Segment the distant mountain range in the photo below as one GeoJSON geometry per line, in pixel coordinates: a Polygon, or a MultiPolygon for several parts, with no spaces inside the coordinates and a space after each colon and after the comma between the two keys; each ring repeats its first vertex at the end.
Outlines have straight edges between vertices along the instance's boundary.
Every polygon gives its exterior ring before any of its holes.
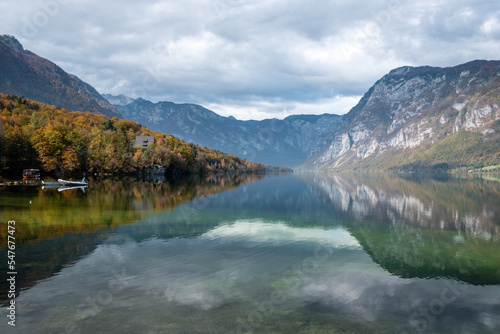
{"type": "Polygon", "coordinates": [[[5,35],[0,35],[0,93],[13,94],[74,111],[86,111],[103,114],[109,117],[121,117],[117,109],[106,100],[90,85],[73,75],[68,73],[52,62],[24,49],[20,42],[13,36],[5,35]]]}
{"type": "Polygon", "coordinates": [[[317,115],[294,115],[281,120],[276,119],[243,121],[230,117],[223,117],[201,106],[193,104],[178,104],[170,102],[162,102],[154,103],[140,98],[134,99],[122,95],[115,96],[103,94],[116,107],[124,118],[138,122],[153,130],[173,135],[183,140],[233,154],[246,159],[268,165],[275,165],[292,167],[300,164],[305,161],[318,144],[333,133],[340,124],[341,116],[329,114],[317,115]]]}
{"type": "Polygon", "coordinates": [[[71,110],[87,111],[136,121],[154,130],[175,136],[181,139],[268,165],[295,167],[306,170],[319,169],[353,170],[359,169],[404,171],[445,170],[467,167],[479,169],[485,166],[500,165],[500,61],[478,60],[450,68],[428,67],[402,67],[393,70],[376,82],[350,112],[341,116],[331,114],[290,116],[282,120],[243,121],[230,117],[223,117],[199,105],[164,102],[154,103],[140,98],[136,99],[125,96],[100,95],[93,87],[63,70],[55,64],[28,51],[12,36],[0,35],[0,92],[18,95],[71,110]]]}
{"type": "Polygon", "coordinates": [[[445,170],[467,166],[500,165],[500,61],[482,61],[478,60],[451,68],[425,67],[403,67],[393,70],[374,84],[354,108],[347,115],[340,116],[331,114],[290,116],[283,120],[241,121],[231,117],[223,117],[199,105],[164,102],[153,103],[143,99],[134,99],[124,96],[104,95],[120,112],[126,118],[139,122],[157,131],[172,134],[184,140],[241,156],[260,163],[296,167],[303,169],[335,169],[339,170],[366,169],[410,171],[434,170],[445,170]]]}

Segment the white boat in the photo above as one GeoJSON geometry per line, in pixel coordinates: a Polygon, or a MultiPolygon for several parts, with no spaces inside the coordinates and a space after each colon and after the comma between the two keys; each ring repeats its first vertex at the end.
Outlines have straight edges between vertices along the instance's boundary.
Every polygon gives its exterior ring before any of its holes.
{"type": "Polygon", "coordinates": [[[57,188],[59,192],[66,191],[64,190],[78,189],[82,190],[83,193],[85,193],[85,188],[88,186],[59,186],[61,187],[57,188]]]}
{"type": "Polygon", "coordinates": [[[89,183],[85,182],[85,177],[83,177],[83,178],[80,182],[78,181],[67,181],[69,180],[58,179],[58,183],[63,186],[88,186],[88,184],[89,183]]]}
{"type": "Polygon", "coordinates": [[[48,189],[49,188],[55,188],[60,186],[62,185],[58,182],[42,181],[42,183],[43,187],[48,189]]]}

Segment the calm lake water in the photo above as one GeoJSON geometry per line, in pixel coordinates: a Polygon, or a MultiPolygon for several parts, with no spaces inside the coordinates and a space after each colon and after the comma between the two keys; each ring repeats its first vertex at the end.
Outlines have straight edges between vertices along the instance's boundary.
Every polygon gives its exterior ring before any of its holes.
{"type": "Polygon", "coordinates": [[[16,220],[16,267],[17,271],[16,328],[7,325],[8,284],[4,278],[0,283],[0,333],[401,333],[500,333],[500,182],[494,180],[453,178],[446,176],[402,176],[386,175],[356,176],[313,174],[262,177],[217,177],[158,183],[130,180],[91,180],[87,191],[12,187],[0,188],[1,240],[0,263],[1,278],[7,273],[7,220],[16,220]]]}

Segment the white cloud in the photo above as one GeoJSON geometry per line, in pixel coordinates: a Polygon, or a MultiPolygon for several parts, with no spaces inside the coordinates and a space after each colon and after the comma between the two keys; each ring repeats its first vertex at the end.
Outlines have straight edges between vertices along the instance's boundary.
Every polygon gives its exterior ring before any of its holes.
{"type": "Polygon", "coordinates": [[[223,101],[220,103],[209,103],[204,106],[220,115],[225,116],[237,115],[236,118],[242,120],[251,120],[249,119],[259,120],[273,118],[283,119],[291,115],[302,114],[321,114],[326,113],[342,115],[348,112],[359,100],[362,96],[337,96],[329,99],[317,100],[309,102],[281,101],[262,101],[254,100],[241,105],[239,101],[223,101]]]}

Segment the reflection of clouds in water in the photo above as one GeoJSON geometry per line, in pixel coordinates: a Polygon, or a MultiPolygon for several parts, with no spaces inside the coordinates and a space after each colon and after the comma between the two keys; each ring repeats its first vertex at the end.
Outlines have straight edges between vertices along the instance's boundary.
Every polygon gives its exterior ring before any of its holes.
{"type": "Polygon", "coordinates": [[[189,278],[187,281],[181,282],[173,282],[168,286],[162,288],[158,286],[156,288],[159,293],[157,296],[160,299],[164,298],[167,302],[174,302],[183,305],[188,305],[198,307],[204,310],[208,310],[221,305],[224,299],[219,296],[208,288],[203,282],[196,282],[189,278]]]}
{"type": "MultiPolygon", "coordinates": [[[[410,280],[393,277],[385,277],[360,273],[355,275],[351,274],[342,274],[336,277],[316,277],[315,283],[307,284],[296,294],[295,298],[304,298],[304,303],[322,308],[326,312],[354,315],[361,317],[369,321],[384,318],[389,314],[407,319],[406,325],[413,330],[432,330],[438,332],[448,332],[448,325],[454,327],[465,320],[474,323],[483,325],[490,330],[500,327],[500,315],[496,311],[498,307],[498,287],[494,286],[484,287],[477,287],[449,280],[410,280]]],[[[476,328],[475,332],[482,332],[476,328]]]]}
{"type": "MultiPolygon", "coordinates": [[[[240,220],[220,226],[194,239],[172,239],[167,242],[153,239],[138,244],[130,243],[113,252],[112,261],[122,261],[134,263],[136,267],[127,269],[130,275],[135,276],[130,285],[141,291],[141,295],[148,295],[164,305],[173,305],[177,304],[210,310],[238,298],[250,300],[266,300],[267,295],[255,296],[255,290],[265,289],[276,280],[286,282],[277,288],[288,297],[286,304],[297,309],[305,305],[316,304],[327,311],[353,314],[368,320],[376,319],[388,313],[403,314],[425,307],[432,301],[421,297],[434,291],[431,295],[439,296],[444,286],[436,287],[436,281],[421,280],[416,282],[387,275],[363,253],[356,239],[343,229],[295,228],[280,222],[274,223],[256,219],[252,220],[240,220]],[[333,253],[307,266],[302,265],[306,259],[314,259],[314,250],[321,245],[333,248],[333,253]],[[295,242],[304,243],[311,246],[294,253],[290,253],[290,244],[295,242]]],[[[106,263],[111,263],[109,258],[104,258],[109,250],[95,253],[106,263]]],[[[490,298],[484,305],[486,309],[493,304],[494,298],[490,298]]],[[[470,302],[462,298],[456,302],[466,304],[470,302]]]]}
{"type": "MultiPolygon", "coordinates": [[[[289,269],[296,265],[300,265],[303,260],[314,255],[315,250],[319,245],[331,249],[360,249],[358,242],[346,231],[340,228],[329,230],[317,228],[296,228],[288,226],[283,222],[274,223],[257,219],[248,221],[240,220],[217,227],[197,238],[160,240],[154,238],[138,243],[130,242],[119,246],[111,244],[101,246],[86,260],[97,266],[108,266],[114,263],[128,263],[134,266],[127,266],[127,275],[136,278],[130,281],[130,287],[140,290],[160,302],[174,303],[193,306],[206,310],[219,306],[225,302],[238,297],[252,298],[254,288],[266,281],[270,273],[289,269]],[[294,252],[291,243],[300,242],[303,248],[294,252]]],[[[321,250],[322,258],[327,254],[326,248],[321,250]]],[[[91,267],[86,266],[86,270],[92,271],[91,267]]]]}
{"type": "MultiPolygon", "coordinates": [[[[290,269],[308,257],[314,256],[314,250],[320,245],[333,249],[338,248],[360,248],[358,242],[346,231],[342,229],[327,230],[316,228],[296,228],[288,226],[283,222],[273,223],[257,219],[249,221],[241,220],[220,226],[195,239],[176,239],[165,242],[150,240],[140,244],[143,259],[141,265],[142,283],[137,286],[160,300],[199,307],[205,310],[219,306],[225,302],[238,297],[252,298],[253,289],[266,280],[270,271],[290,269]],[[289,243],[300,242],[310,245],[304,254],[287,254],[289,243]],[[279,247],[271,254],[269,250],[272,247],[279,247]],[[246,249],[242,254],[241,248],[246,249]],[[284,248],[281,252],[280,247],[284,248]]],[[[129,255],[135,257],[135,251],[129,255]]],[[[131,263],[137,261],[130,259],[131,263]]]]}
{"type": "Polygon", "coordinates": [[[355,314],[368,320],[374,320],[377,316],[379,312],[387,312],[389,308],[396,309],[400,306],[399,303],[386,303],[385,300],[391,300],[395,295],[395,290],[400,286],[406,286],[408,282],[406,282],[396,277],[385,277],[360,273],[355,273],[341,274],[334,277],[325,276],[317,277],[315,283],[307,284],[301,289],[300,293],[305,300],[305,303],[318,303],[326,310],[350,314],[355,314]],[[316,289],[317,286],[322,286],[321,290],[316,289]]]}
{"type": "Polygon", "coordinates": [[[426,328],[438,331],[449,321],[464,322],[460,317],[465,313],[468,318],[493,328],[500,328],[500,319],[495,313],[498,301],[498,287],[477,287],[457,283],[450,288],[444,280],[404,279],[390,275],[371,260],[351,235],[343,229],[297,228],[288,226],[283,222],[256,220],[239,220],[220,226],[196,238],[176,238],[165,240],[153,238],[140,242],[130,240],[116,244],[109,240],[72,267],[24,292],[20,301],[20,310],[30,307],[37,310],[38,314],[26,315],[26,321],[34,321],[58,313],[63,308],[74,314],[80,304],[86,313],[92,311],[90,298],[95,301],[103,290],[112,292],[110,304],[99,304],[95,314],[105,315],[108,309],[119,308],[123,319],[133,319],[135,312],[146,312],[152,308],[166,312],[173,312],[179,305],[206,311],[218,312],[218,308],[231,303],[247,303],[250,311],[255,311],[253,307],[270,301],[273,292],[281,292],[285,302],[272,305],[276,312],[301,310],[311,308],[324,314],[341,314],[358,317],[370,321],[385,319],[397,320],[399,324],[408,325],[412,314],[416,324],[423,323],[424,316],[419,313],[439,304],[444,296],[446,302],[426,328]],[[127,286],[123,291],[113,292],[108,286],[117,276],[127,286]],[[319,245],[324,247],[319,258],[314,256],[319,245]]]}
{"type": "Polygon", "coordinates": [[[317,228],[296,228],[288,226],[283,222],[276,222],[268,223],[258,219],[252,220],[239,220],[232,223],[220,226],[204,234],[201,238],[218,239],[224,242],[233,242],[237,239],[248,242],[259,243],[285,244],[285,243],[302,241],[328,245],[330,247],[360,247],[358,241],[348,233],[345,229],[339,228],[328,230],[317,228]]]}

